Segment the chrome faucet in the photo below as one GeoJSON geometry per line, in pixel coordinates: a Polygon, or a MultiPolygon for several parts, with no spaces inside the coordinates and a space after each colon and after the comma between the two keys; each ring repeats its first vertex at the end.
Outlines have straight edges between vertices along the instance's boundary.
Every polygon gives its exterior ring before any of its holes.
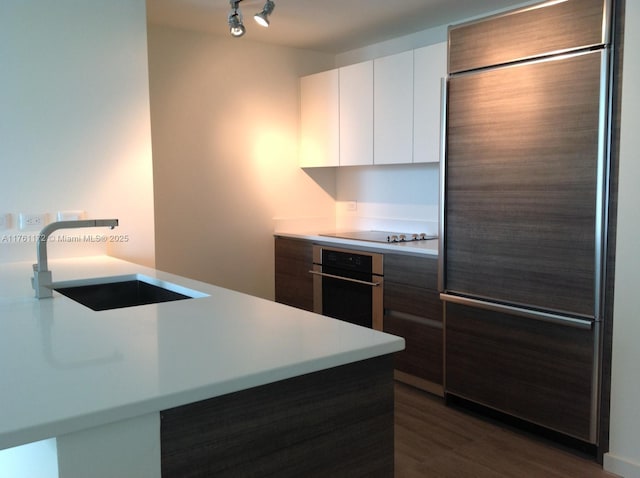
{"type": "Polygon", "coordinates": [[[97,219],[95,220],[80,220],[60,221],[49,224],[42,229],[37,240],[37,264],[33,265],[34,276],[31,280],[33,289],[35,290],[35,297],[39,299],[52,297],[52,273],[48,270],[47,257],[47,238],[55,231],[61,229],[79,228],[100,227],[108,227],[112,229],[118,225],[118,219],[97,219]]]}

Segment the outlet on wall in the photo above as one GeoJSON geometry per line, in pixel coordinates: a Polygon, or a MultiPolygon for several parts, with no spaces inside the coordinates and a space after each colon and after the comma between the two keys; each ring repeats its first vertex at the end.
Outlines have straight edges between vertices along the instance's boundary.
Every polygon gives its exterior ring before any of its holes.
{"type": "Polygon", "coordinates": [[[28,229],[40,229],[48,223],[48,213],[19,213],[19,227],[21,230],[28,229]]]}

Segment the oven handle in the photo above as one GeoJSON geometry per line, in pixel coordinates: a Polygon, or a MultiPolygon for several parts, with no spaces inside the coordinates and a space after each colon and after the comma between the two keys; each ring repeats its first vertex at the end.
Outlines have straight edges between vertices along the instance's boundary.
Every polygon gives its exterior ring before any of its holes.
{"type": "Polygon", "coordinates": [[[377,287],[381,285],[381,283],[365,281],[351,278],[337,275],[330,274],[312,270],[309,270],[309,273],[320,276],[330,278],[351,282],[357,283],[359,284],[368,285],[373,287],[377,287]]]}

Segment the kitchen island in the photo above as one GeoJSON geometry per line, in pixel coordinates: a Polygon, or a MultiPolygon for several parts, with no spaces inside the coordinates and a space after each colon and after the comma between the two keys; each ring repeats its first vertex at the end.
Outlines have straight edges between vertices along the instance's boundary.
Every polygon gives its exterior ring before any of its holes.
{"type": "MultiPolygon", "coordinates": [[[[279,304],[108,257],[50,260],[54,283],[99,277],[139,274],[196,292],[199,298],[96,312],[54,291],[53,299],[36,300],[30,285],[31,262],[3,264],[0,274],[0,386],[3,390],[0,411],[0,450],[56,437],[59,477],[170,476],[181,472],[164,469],[166,461],[174,465],[195,459],[185,454],[201,439],[217,440],[207,432],[212,429],[225,430],[250,415],[242,427],[231,430],[238,439],[222,454],[258,459],[245,451],[260,450],[269,466],[295,466],[288,474],[300,473],[306,465],[311,471],[323,457],[317,451],[326,451],[321,435],[335,443],[335,434],[342,434],[337,421],[352,416],[348,401],[361,401],[371,394],[381,399],[364,407],[351,403],[354,410],[370,410],[370,415],[342,427],[344,437],[368,424],[379,428],[387,454],[389,435],[393,457],[393,398],[391,354],[404,348],[403,339],[279,304]],[[295,452],[293,459],[282,449],[267,450],[275,428],[309,417],[303,426],[319,430],[303,436],[292,431],[281,445],[295,452]],[[330,426],[312,417],[326,416],[326,407],[338,404],[336,397],[344,397],[343,406],[330,426]],[[278,401],[284,394],[297,399],[278,401]],[[252,436],[251,445],[241,439],[252,436]],[[189,433],[188,441],[179,443],[189,433]]],[[[356,448],[367,454],[367,447],[340,440],[343,456],[356,448]]],[[[209,442],[198,451],[204,458],[216,443],[209,442]]],[[[206,463],[197,471],[188,476],[207,476],[206,463]]],[[[349,463],[359,462],[353,455],[349,463]]]]}

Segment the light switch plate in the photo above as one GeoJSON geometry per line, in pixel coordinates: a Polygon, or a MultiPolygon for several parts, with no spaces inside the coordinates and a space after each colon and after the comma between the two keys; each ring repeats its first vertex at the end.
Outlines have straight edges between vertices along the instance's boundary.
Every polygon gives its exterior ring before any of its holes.
{"type": "Polygon", "coordinates": [[[8,213],[0,213],[0,230],[6,230],[11,229],[12,225],[12,215],[8,213]]]}
{"type": "Polygon", "coordinates": [[[57,211],[57,221],[79,220],[84,219],[85,215],[85,211],[81,210],[68,210],[64,211],[57,211]]]}

